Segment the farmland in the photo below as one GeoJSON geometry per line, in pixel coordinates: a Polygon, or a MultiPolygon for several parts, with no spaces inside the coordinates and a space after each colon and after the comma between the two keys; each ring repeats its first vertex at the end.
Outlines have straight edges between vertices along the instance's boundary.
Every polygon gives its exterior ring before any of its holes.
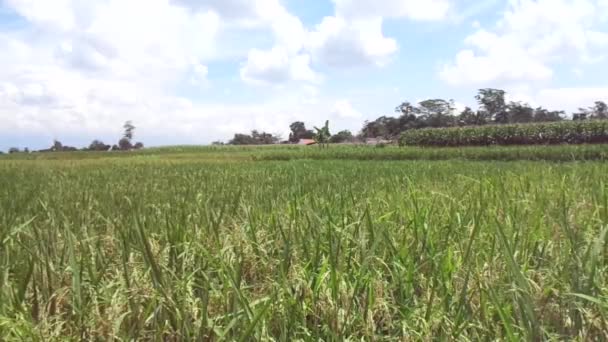
{"type": "Polygon", "coordinates": [[[60,153],[0,156],[0,334],[6,340],[147,340],[413,340],[444,339],[475,340],[608,339],[608,187],[607,147],[600,145],[447,149],[348,147],[315,148],[267,147],[234,147],[150,149],[134,153],[60,153]]]}
{"type": "Polygon", "coordinates": [[[439,128],[432,129],[410,130],[403,133],[400,141],[401,145],[436,146],[477,146],[500,145],[532,145],[565,144],[608,143],[608,120],[584,121],[571,121],[498,125],[439,128]]]}

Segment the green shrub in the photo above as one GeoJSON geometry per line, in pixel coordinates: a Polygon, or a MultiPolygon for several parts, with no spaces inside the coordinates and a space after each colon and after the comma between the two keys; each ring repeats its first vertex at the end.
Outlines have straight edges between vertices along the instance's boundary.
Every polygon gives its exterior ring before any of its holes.
{"type": "Polygon", "coordinates": [[[571,121],[544,123],[479,126],[410,130],[403,133],[400,140],[400,146],[471,146],[504,145],[573,144],[596,143],[608,143],[608,119],[599,121],[571,121]]]}

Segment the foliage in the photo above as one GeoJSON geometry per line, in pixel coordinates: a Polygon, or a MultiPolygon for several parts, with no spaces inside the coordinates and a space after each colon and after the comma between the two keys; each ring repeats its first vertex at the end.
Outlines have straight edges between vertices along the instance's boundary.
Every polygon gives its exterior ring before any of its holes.
{"type": "Polygon", "coordinates": [[[579,112],[574,114],[573,117],[574,120],[597,119],[608,119],[608,105],[602,101],[596,101],[592,107],[586,108],[579,108],[579,112]]]}
{"type": "Polygon", "coordinates": [[[329,142],[332,143],[340,143],[351,142],[355,139],[354,138],[353,134],[348,130],[343,130],[330,137],[329,142]]]}
{"type": "Polygon", "coordinates": [[[88,150],[93,151],[107,151],[112,147],[109,145],[107,145],[102,142],[103,141],[97,140],[93,140],[90,145],[89,144],[88,150]]]}
{"type": "Polygon", "coordinates": [[[297,143],[300,139],[313,139],[314,137],[314,133],[312,130],[308,130],[303,122],[299,121],[298,121],[291,123],[290,128],[291,132],[289,136],[289,142],[293,143],[297,143]]]}
{"type": "Polygon", "coordinates": [[[124,138],[130,141],[133,139],[134,135],[134,131],[136,127],[133,125],[131,121],[126,121],[124,125],[123,126],[124,131],[123,138],[124,138]]]}
{"type": "Polygon", "coordinates": [[[480,112],[481,112],[485,122],[492,121],[501,124],[508,123],[508,117],[505,99],[506,92],[504,90],[489,88],[479,89],[478,93],[475,97],[480,107],[480,112]]]}
{"type": "Polygon", "coordinates": [[[604,162],[569,163],[433,161],[378,161],[370,164],[347,160],[302,160],[289,163],[270,161],[239,161],[240,156],[281,151],[335,158],[345,152],[387,157],[394,153],[439,154],[476,151],[507,151],[515,158],[520,151],[549,151],[598,150],[602,145],[515,148],[411,149],[337,146],[327,151],[293,146],[176,147],[170,149],[148,149],[132,153],[97,153],[87,152],[5,156],[0,161],[0,331],[1,340],[154,341],[380,341],[441,340],[474,341],[607,340],[608,261],[606,257],[608,178],[608,165],[604,162]]]}
{"type": "MultiPolygon", "coordinates": [[[[381,116],[375,120],[365,122],[360,134],[360,138],[376,138],[397,139],[403,132],[425,128],[435,128],[459,126],[479,126],[493,123],[498,124],[539,122],[552,122],[564,120],[565,112],[561,111],[551,111],[541,107],[533,109],[529,104],[520,102],[505,102],[506,92],[499,89],[487,88],[481,89],[475,97],[479,105],[479,109],[475,111],[469,107],[465,107],[461,113],[455,113],[455,104],[453,100],[433,99],[424,100],[415,105],[408,102],[404,102],[395,108],[395,112],[401,115],[397,117],[381,116]]],[[[602,118],[608,116],[608,107],[602,102],[596,102],[595,106],[589,109],[580,109],[584,113],[574,115],[573,120],[584,120],[588,118],[602,118]]]]}
{"type": "Polygon", "coordinates": [[[419,107],[420,119],[424,122],[426,127],[446,127],[453,126],[455,122],[455,117],[453,116],[454,106],[453,100],[447,101],[440,99],[430,99],[419,102],[419,107]]]}
{"type": "Polygon", "coordinates": [[[133,146],[130,139],[126,137],[124,137],[119,140],[118,145],[119,149],[123,151],[127,151],[133,149],[133,146]]]}
{"type": "Polygon", "coordinates": [[[314,138],[321,148],[326,147],[329,140],[331,136],[331,134],[329,130],[329,122],[330,121],[326,120],[325,124],[322,128],[314,127],[316,131],[314,138]]]}
{"type": "Polygon", "coordinates": [[[547,123],[496,125],[477,127],[462,127],[418,130],[404,132],[399,143],[403,146],[470,146],[503,145],[550,144],[608,143],[608,119],[599,121],[570,121],[547,123]]]}
{"type": "Polygon", "coordinates": [[[275,144],[280,141],[280,138],[277,134],[276,136],[270,133],[262,132],[256,130],[252,130],[250,135],[244,134],[235,134],[233,139],[229,141],[229,145],[260,145],[275,144]]]}
{"type": "Polygon", "coordinates": [[[9,148],[8,152],[10,153],[8,154],[19,153],[20,151],[21,150],[17,147],[11,147],[12,148],[9,148]]]}

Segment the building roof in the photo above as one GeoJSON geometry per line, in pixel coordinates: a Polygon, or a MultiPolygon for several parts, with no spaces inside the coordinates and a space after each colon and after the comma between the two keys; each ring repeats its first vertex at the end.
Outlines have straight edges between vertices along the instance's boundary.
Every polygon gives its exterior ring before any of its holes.
{"type": "Polygon", "coordinates": [[[300,145],[311,145],[316,144],[316,141],[313,139],[300,139],[297,144],[300,145]]]}
{"type": "Polygon", "coordinates": [[[371,145],[380,144],[390,144],[391,142],[390,140],[386,140],[382,138],[366,138],[365,141],[366,144],[373,144],[371,145]]]}

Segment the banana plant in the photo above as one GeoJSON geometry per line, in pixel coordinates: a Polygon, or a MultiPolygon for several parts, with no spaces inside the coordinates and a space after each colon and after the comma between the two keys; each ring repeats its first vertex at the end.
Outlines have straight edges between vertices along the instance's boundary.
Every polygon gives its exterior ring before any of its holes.
{"type": "Polygon", "coordinates": [[[317,132],[314,136],[314,138],[317,143],[320,147],[321,148],[327,147],[327,145],[331,136],[329,129],[329,120],[326,120],[325,125],[324,127],[320,128],[319,128],[315,126],[314,128],[317,132]]]}

